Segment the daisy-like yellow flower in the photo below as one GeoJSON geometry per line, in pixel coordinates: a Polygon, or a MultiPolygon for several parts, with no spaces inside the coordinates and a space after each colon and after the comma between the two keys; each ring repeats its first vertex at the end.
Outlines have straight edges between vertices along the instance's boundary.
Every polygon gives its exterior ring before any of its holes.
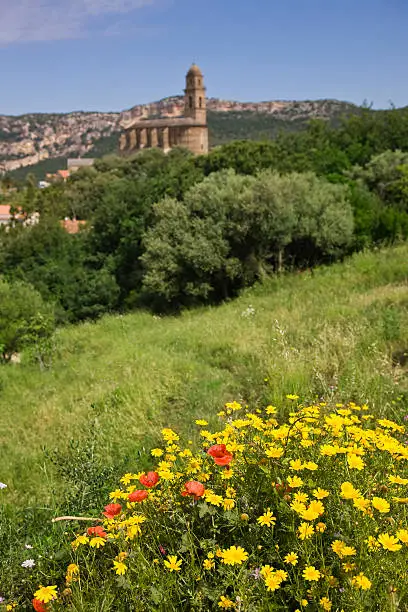
{"type": "Polygon", "coordinates": [[[295,394],[287,394],[286,397],[289,400],[295,401],[295,400],[299,399],[299,396],[295,394]]]}
{"type": "Polygon", "coordinates": [[[366,512],[370,506],[371,502],[363,497],[361,497],[353,499],[353,505],[359,510],[366,513],[366,512]]]}
{"type": "Polygon", "coordinates": [[[118,575],[124,575],[126,572],[128,568],[126,564],[120,561],[114,561],[113,564],[113,568],[112,568],[116,573],[118,575]]]}
{"type": "Polygon", "coordinates": [[[70,543],[72,547],[75,551],[77,549],[79,545],[84,545],[88,543],[89,542],[89,538],[87,536],[83,535],[77,535],[76,539],[70,543]]]}
{"type": "Polygon", "coordinates": [[[332,602],[326,597],[322,597],[319,601],[319,603],[323,610],[330,612],[332,608],[332,602]]]}
{"type": "Polygon", "coordinates": [[[265,451],[266,456],[269,458],[279,458],[283,455],[284,451],[282,448],[278,448],[274,446],[269,446],[265,451]]]}
{"type": "Polygon", "coordinates": [[[313,490],[313,495],[316,499],[321,500],[329,496],[330,492],[326,490],[321,488],[318,488],[313,490]]]}
{"type": "Polygon", "coordinates": [[[315,528],[316,532],[323,533],[326,529],[327,528],[325,523],[321,522],[320,522],[316,524],[315,528]]]}
{"type": "Polygon", "coordinates": [[[374,551],[379,549],[380,547],[380,545],[374,536],[368,536],[367,540],[364,541],[368,544],[367,545],[368,549],[374,551]]]}
{"type": "Polygon", "coordinates": [[[377,497],[373,497],[372,502],[372,506],[380,512],[383,513],[388,513],[390,509],[390,506],[388,502],[383,498],[377,497]]]}
{"type": "Polygon", "coordinates": [[[47,587],[40,586],[40,587],[34,594],[35,599],[39,600],[41,602],[46,604],[53,600],[57,598],[57,586],[55,585],[53,586],[45,586],[47,587]]]}
{"type": "Polygon", "coordinates": [[[277,413],[277,408],[271,405],[268,405],[265,410],[265,411],[268,415],[272,415],[277,413]]]}
{"type": "Polygon", "coordinates": [[[236,490],[232,487],[228,487],[226,490],[226,497],[229,498],[235,498],[236,496],[236,490]]]}
{"type": "Polygon", "coordinates": [[[394,536],[387,533],[383,533],[378,536],[378,541],[382,546],[385,549],[392,552],[396,552],[402,548],[402,544],[399,544],[398,538],[394,536]]]}
{"type": "Polygon", "coordinates": [[[356,564],[354,563],[346,562],[342,564],[342,567],[345,572],[348,573],[355,570],[356,566],[356,564]]]}
{"type": "Polygon", "coordinates": [[[260,525],[270,527],[274,525],[276,521],[276,518],[271,511],[269,507],[266,512],[257,519],[257,520],[260,525]]]}
{"type": "Polygon", "coordinates": [[[359,575],[355,576],[352,580],[352,584],[357,588],[359,588],[363,590],[368,590],[371,588],[372,584],[370,580],[361,572],[359,575]]]}
{"type": "Polygon", "coordinates": [[[287,481],[289,486],[292,488],[298,488],[302,486],[303,485],[303,481],[300,477],[296,476],[292,477],[288,477],[287,481]]]}
{"type": "Polygon", "coordinates": [[[299,471],[304,469],[302,461],[299,459],[295,459],[297,460],[291,460],[290,463],[290,468],[288,469],[295,471],[299,471]]]}
{"type": "Polygon", "coordinates": [[[345,499],[354,499],[360,497],[362,497],[360,492],[359,490],[354,488],[354,486],[349,482],[347,481],[342,483],[341,488],[341,496],[345,499]]]}
{"type": "Polygon", "coordinates": [[[290,506],[297,514],[301,514],[306,511],[306,507],[305,503],[298,501],[293,501],[290,505],[290,506]]]}
{"type": "Polygon", "coordinates": [[[213,560],[211,559],[205,559],[203,563],[203,566],[205,570],[212,570],[215,566],[215,564],[213,560]]]}
{"type": "Polygon", "coordinates": [[[408,479],[397,476],[390,475],[388,478],[391,483],[394,484],[399,484],[404,485],[408,484],[408,479]]]}
{"type": "Polygon", "coordinates": [[[234,602],[226,597],[224,596],[220,596],[220,601],[218,602],[218,606],[223,609],[227,609],[234,608],[235,606],[234,602]]]}
{"type": "Polygon", "coordinates": [[[248,553],[241,547],[231,546],[230,548],[222,550],[221,559],[222,562],[227,565],[240,565],[248,559],[248,553]]]}
{"type": "Polygon", "coordinates": [[[308,495],[304,492],[298,491],[300,492],[296,492],[293,496],[293,500],[297,502],[300,502],[304,504],[307,503],[308,499],[309,499],[308,495]]]}
{"type": "Polygon", "coordinates": [[[320,579],[321,575],[320,571],[318,570],[313,566],[308,566],[303,570],[302,574],[303,578],[308,581],[317,581],[320,579]]]}
{"type": "Polygon", "coordinates": [[[261,567],[260,571],[260,575],[264,578],[265,578],[269,575],[274,572],[274,568],[268,564],[266,565],[261,567]]]}
{"type": "Polygon", "coordinates": [[[93,539],[92,537],[89,543],[91,547],[95,547],[99,549],[99,548],[104,546],[106,542],[104,538],[100,537],[94,537],[93,539]]]}
{"type": "Polygon", "coordinates": [[[226,498],[223,501],[223,506],[224,510],[232,510],[235,506],[235,501],[234,499],[226,498]]]}
{"type": "Polygon", "coordinates": [[[168,555],[166,560],[164,560],[164,564],[167,569],[171,572],[175,571],[179,571],[181,570],[182,560],[178,560],[176,555],[168,555]]]}
{"type": "Polygon", "coordinates": [[[311,525],[305,522],[303,522],[298,528],[298,535],[299,539],[303,540],[311,538],[314,532],[314,527],[311,525]]]}
{"type": "Polygon", "coordinates": [[[288,553],[284,558],[284,562],[288,564],[290,564],[294,566],[298,563],[298,555],[294,552],[290,552],[292,553],[288,553]]]}
{"type": "Polygon", "coordinates": [[[203,419],[199,419],[195,421],[195,424],[201,426],[207,426],[208,424],[209,423],[205,420],[203,419]]]}
{"type": "Polygon", "coordinates": [[[267,586],[267,590],[273,592],[280,588],[282,582],[282,578],[280,576],[277,572],[271,572],[265,579],[265,585],[267,586]]]}
{"type": "Polygon", "coordinates": [[[364,469],[365,465],[364,461],[357,455],[353,453],[349,453],[347,457],[347,462],[350,469],[356,469],[360,471],[364,469]]]}
{"type": "Polygon", "coordinates": [[[396,536],[400,541],[406,544],[408,544],[408,530],[404,529],[401,529],[397,531],[396,536]]]}
{"type": "Polygon", "coordinates": [[[303,464],[303,468],[306,469],[310,471],[314,471],[318,470],[319,465],[312,461],[309,461],[303,464]]]}

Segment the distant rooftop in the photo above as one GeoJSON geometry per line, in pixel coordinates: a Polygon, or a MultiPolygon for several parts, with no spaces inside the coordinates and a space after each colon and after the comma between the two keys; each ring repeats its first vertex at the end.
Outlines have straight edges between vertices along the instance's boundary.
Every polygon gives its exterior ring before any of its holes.
{"type": "Polygon", "coordinates": [[[67,160],[67,167],[69,171],[71,168],[88,167],[93,166],[95,160],[92,158],[75,158],[77,159],[72,158],[67,160]]]}

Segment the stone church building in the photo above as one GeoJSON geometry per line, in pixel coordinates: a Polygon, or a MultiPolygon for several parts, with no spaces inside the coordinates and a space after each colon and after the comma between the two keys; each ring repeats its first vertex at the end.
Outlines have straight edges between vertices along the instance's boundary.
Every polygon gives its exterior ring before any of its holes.
{"type": "Polygon", "coordinates": [[[179,118],[147,120],[138,119],[127,126],[120,138],[119,148],[122,154],[130,154],[142,149],[156,147],[161,148],[166,152],[175,147],[185,147],[195,154],[204,154],[208,152],[208,133],[205,90],[203,76],[199,67],[193,64],[186,75],[186,84],[184,102],[184,116],[179,118]]]}

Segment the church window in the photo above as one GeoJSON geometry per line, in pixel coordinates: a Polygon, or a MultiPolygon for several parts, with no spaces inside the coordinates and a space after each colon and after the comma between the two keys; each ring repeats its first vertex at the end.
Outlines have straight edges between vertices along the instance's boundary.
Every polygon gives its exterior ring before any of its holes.
{"type": "Polygon", "coordinates": [[[190,109],[193,108],[193,100],[192,96],[189,96],[189,105],[190,109]]]}
{"type": "Polygon", "coordinates": [[[199,107],[202,108],[202,97],[200,97],[199,100],[199,107]]]}

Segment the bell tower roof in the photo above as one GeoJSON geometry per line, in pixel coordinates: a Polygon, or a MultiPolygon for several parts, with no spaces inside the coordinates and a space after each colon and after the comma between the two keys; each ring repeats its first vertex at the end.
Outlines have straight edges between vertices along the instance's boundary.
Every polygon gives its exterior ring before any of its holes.
{"type": "Polygon", "coordinates": [[[202,73],[201,69],[194,63],[193,63],[189,70],[187,74],[187,76],[203,76],[202,73]]]}

